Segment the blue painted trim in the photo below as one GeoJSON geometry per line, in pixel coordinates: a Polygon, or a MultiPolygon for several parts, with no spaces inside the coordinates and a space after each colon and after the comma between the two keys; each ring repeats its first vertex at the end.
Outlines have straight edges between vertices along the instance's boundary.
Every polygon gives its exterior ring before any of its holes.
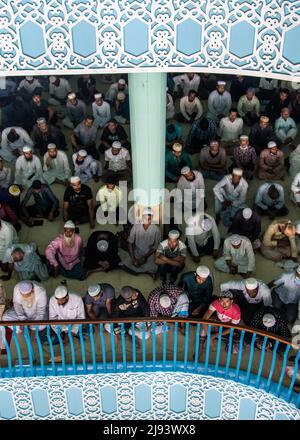
{"type": "Polygon", "coordinates": [[[55,375],[57,374],[56,366],[55,364],[54,357],[54,353],[52,341],[50,335],[50,326],[47,326],[46,332],[47,338],[49,345],[51,360],[52,370],[52,374],[55,375]]]}
{"type": "Polygon", "coordinates": [[[125,330],[124,323],[121,323],[121,338],[122,352],[123,370],[125,372],[127,372],[126,353],[126,349],[125,336],[125,330]]]}
{"type": "MultiPolygon", "coordinates": [[[[19,342],[17,336],[16,330],[16,326],[13,326],[13,332],[12,336],[17,350],[18,360],[19,368],[22,376],[24,376],[23,366],[23,362],[22,355],[19,342]]],[[[9,354],[10,352],[10,347],[9,349],[9,354]]],[[[5,331],[4,329],[4,333],[5,335],[5,331]]]]}
{"type": "MultiPolygon", "coordinates": [[[[7,341],[5,332],[6,334],[5,328],[3,328],[2,337],[5,346],[8,366],[8,376],[6,377],[13,377],[12,361],[11,356],[10,347],[7,341]]],[[[21,371],[23,372],[22,367],[21,367],[21,371]]],[[[22,366],[22,360],[21,362],[21,366],[22,366]]],[[[6,376],[4,373],[4,377],[6,376]]],[[[14,328],[15,330],[15,327],[14,328]]]]}
{"type": "Polygon", "coordinates": [[[61,336],[61,326],[59,325],[57,325],[57,337],[59,342],[60,350],[62,361],[62,369],[64,376],[66,373],[65,356],[64,347],[63,342],[61,336]]]}
{"type": "Polygon", "coordinates": [[[282,366],[282,369],[279,381],[277,387],[275,395],[278,397],[280,396],[281,392],[281,388],[283,379],[285,372],[288,356],[289,350],[290,352],[291,347],[288,345],[285,350],[284,358],[282,366]]]}
{"type": "Polygon", "coordinates": [[[221,325],[218,330],[218,340],[217,349],[215,365],[214,376],[217,376],[218,372],[220,356],[221,348],[222,338],[223,328],[221,325]]]}
{"type": "Polygon", "coordinates": [[[42,345],[40,340],[39,331],[39,326],[35,326],[35,334],[38,347],[39,352],[40,364],[41,372],[42,376],[46,376],[45,375],[44,358],[42,345]]]}
{"type": "Polygon", "coordinates": [[[136,342],[135,327],[135,323],[132,322],[131,324],[132,340],[132,358],[134,367],[134,371],[136,371],[136,364],[137,366],[136,359],[136,342]]]}
{"type": "Polygon", "coordinates": [[[200,335],[201,327],[200,323],[198,323],[196,329],[195,347],[195,351],[194,368],[194,372],[198,371],[197,370],[198,360],[199,356],[200,342],[200,335]]]}
{"type": "Polygon", "coordinates": [[[100,323],[99,330],[101,344],[102,358],[102,363],[104,372],[108,371],[107,370],[106,359],[106,351],[105,340],[103,330],[103,325],[104,324],[100,323]]]}
{"type": "Polygon", "coordinates": [[[226,362],[225,377],[226,378],[228,377],[230,364],[231,358],[231,354],[233,342],[234,330],[232,327],[230,330],[229,337],[228,350],[226,362]]]}
{"type": "Polygon", "coordinates": [[[175,322],[174,327],[174,337],[173,354],[173,370],[176,371],[177,354],[178,344],[178,322],[175,322]]]}
{"type": "Polygon", "coordinates": [[[167,342],[167,324],[164,320],[163,327],[163,369],[165,372],[166,364],[166,360],[167,342]]]}
{"type": "Polygon", "coordinates": [[[110,337],[111,343],[112,353],[113,369],[115,373],[117,370],[116,355],[115,344],[114,325],[112,322],[110,325],[110,337]]]}
{"type": "Polygon", "coordinates": [[[235,380],[238,381],[240,371],[240,367],[242,359],[243,353],[243,344],[245,335],[245,331],[243,329],[242,332],[240,334],[239,348],[238,357],[237,365],[236,369],[235,380]]]}
{"type": "Polygon", "coordinates": [[[292,377],[291,382],[288,393],[287,397],[287,401],[290,402],[291,400],[293,389],[296,379],[296,378],[298,371],[298,367],[300,355],[300,350],[298,350],[295,360],[294,367],[294,372],[292,377]]]}
{"type": "Polygon", "coordinates": [[[206,348],[205,365],[205,374],[207,374],[209,362],[210,350],[211,329],[212,327],[209,323],[208,327],[206,341],[206,348]]]}
{"type": "Polygon", "coordinates": [[[263,345],[262,345],[260,361],[258,373],[255,384],[255,385],[258,389],[260,385],[261,376],[264,362],[265,355],[265,351],[266,345],[268,341],[268,337],[265,336],[264,339],[263,345]]]}
{"type": "Polygon", "coordinates": [[[142,322],[142,355],[143,371],[146,371],[146,348],[145,331],[145,322],[142,322]]]}
{"type": "Polygon", "coordinates": [[[73,370],[75,375],[77,372],[77,366],[75,352],[73,337],[72,332],[72,326],[70,323],[68,326],[68,336],[70,344],[71,351],[72,367],[73,370]]]}
{"type": "Polygon", "coordinates": [[[277,355],[278,345],[279,347],[279,341],[276,341],[273,350],[272,360],[271,365],[270,371],[267,384],[266,391],[268,391],[269,392],[271,384],[271,382],[273,374],[275,367],[277,355]]]}
{"type": "Polygon", "coordinates": [[[189,340],[189,327],[190,325],[187,321],[185,324],[185,339],[184,356],[184,369],[185,373],[187,369],[188,356],[189,340]]]}
{"type": "Polygon", "coordinates": [[[152,355],[153,371],[156,371],[156,323],[154,322],[153,321],[151,326],[152,336],[152,355]]]}
{"type": "Polygon", "coordinates": [[[251,371],[253,360],[254,353],[255,347],[256,335],[257,337],[256,333],[253,333],[251,341],[250,352],[248,364],[247,374],[246,379],[246,383],[247,385],[250,383],[251,375],[251,371]]]}
{"type": "Polygon", "coordinates": [[[78,330],[80,343],[81,348],[82,360],[83,367],[86,372],[87,367],[86,364],[86,363],[85,344],[82,333],[82,324],[79,324],[78,329],[79,327],[79,332],[78,330]]]}
{"type": "Polygon", "coordinates": [[[97,372],[96,357],[95,346],[94,339],[93,328],[93,324],[89,324],[89,332],[91,347],[92,352],[92,356],[93,370],[95,374],[97,372]]]}
{"type": "Polygon", "coordinates": [[[24,335],[26,343],[29,359],[30,367],[30,371],[32,376],[36,375],[34,373],[33,356],[34,356],[32,347],[30,339],[28,325],[25,325],[24,328],[24,335]]]}

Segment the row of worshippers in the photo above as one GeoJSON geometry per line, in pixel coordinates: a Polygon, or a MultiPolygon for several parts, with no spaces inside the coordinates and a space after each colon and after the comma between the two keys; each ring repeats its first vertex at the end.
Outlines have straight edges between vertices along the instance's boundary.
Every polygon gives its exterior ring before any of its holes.
{"type": "MultiPolygon", "coordinates": [[[[298,310],[298,303],[300,299],[300,266],[290,273],[285,273],[267,285],[262,281],[252,277],[241,281],[230,281],[221,284],[219,296],[213,296],[213,277],[208,267],[201,265],[194,271],[183,273],[177,286],[170,284],[155,288],[146,299],[141,291],[131,286],[124,286],[117,298],[113,285],[102,283],[89,286],[84,299],[64,285],[58,286],[49,301],[49,311],[46,291],[40,283],[25,280],[17,283],[13,292],[13,306],[4,312],[2,319],[4,322],[29,320],[34,321],[53,320],[83,320],[87,319],[95,321],[110,318],[126,319],[147,318],[175,318],[200,317],[204,319],[218,321],[224,324],[241,324],[289,339],[291,335],[288,325],[295,322],[293,332],[299,323],[298,310]]],[[[140,322],[135,325],[134,336],[149,338],[151,333],[150,324],[140,322]]],[[[118,336],[121,332],[121,325],[105,323],[105,330],[118,336]]],[[[59,331],[67,344],[68,325],[62,325],[59,331]]],[[[58,343],[57,326],[52,325],[52,343],[58,343]]],[[[40,339],[47,344],[45,326],[40,325],[40,339]]],[[[129,335],[133,334],[131,323],[124,323],[124,329],[129,335]]],[[[78,337],[78,324],[73,323],[71,327],[72,334],[78,337]]],[[[163,323],[156,323],[156,334],[163,332],[163,323]]],[[[201,336],[202,341],[207,335],[207,325],[203,325],[201,336]]],[[[219,336],[213,326],[211,336],[212,341],[219,336]]],[[[237,344],[233,343],[233,353],[238,353],[237,344]]],[[[259,337],[255,346],[261,349],[261,341],[259,337]]],[[[224,328],[223,337],[229,333],[230,328],[224,328]]],[[[85,324],[82,329],[83,336],[88,330],[85,324]]],[[[168,325],[168,331],[172,327],[168,325]]]]}

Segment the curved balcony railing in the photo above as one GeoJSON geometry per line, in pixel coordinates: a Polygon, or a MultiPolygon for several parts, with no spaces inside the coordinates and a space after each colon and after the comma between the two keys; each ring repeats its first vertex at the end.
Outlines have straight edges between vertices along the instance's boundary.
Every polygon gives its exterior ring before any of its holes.
{"type": "Polygon", "coordinates": [[[2,340],[0,378],[48,376],[136,372],[176,371],[188,373],[210,375],[228,379],[261,389],[280,397],[300,408],[300,394],[294,391],[299,364],[300,350],[294,350],[290,341],[259,331],[239,325],[226,325],[219,322],[191,319],[165,319],[141,319],[93,321],[83,321],[1,322],[2,340]],[[51,337],[51,324],[56,326],[57,344],[53,344],[51,337]],[[288,377],[285,372],[288,362],[294,368],[292,377],[288,377]],[[208,329],[205,342],[200,337],[204,325],[208,329]],[[78,325],[78,332],[75,337],[72,333],[72,324],[78,325]],[[42,339],[38,326],[45,326],[42,339]],[[62,326],[68,326],[64,341],[62,326]],[[115,337],[114,332],[118,325],[121,332],[115,337]],[[230,328],[229,334],[224,337],[223,333],[230,328]],[[131,336],[127,335],[127,328],[131,329],[131,336]],[[232,349],[234,345],[238,348],[234,354],[232,349]],[[159,326],[162,333],[157,334],[159,326]],[[294,354],[292,362],[288,359],[294,354]],[[108,325],[111,333],[106,331],[108,325]],[[260,349],[256,348],[258,340],[260,349]],[[140,328],[135,328],[138,323],[140,328]]]}

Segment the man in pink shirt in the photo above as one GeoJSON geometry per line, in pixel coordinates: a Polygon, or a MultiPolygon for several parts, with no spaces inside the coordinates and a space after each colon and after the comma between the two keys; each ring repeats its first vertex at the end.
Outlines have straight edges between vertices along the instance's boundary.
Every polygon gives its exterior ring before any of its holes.
{"type": "Polygon", "coordinates": [[[64,233],[55,238],[47,247],[45,253],[46,257],[50,264],[53,276],[55,277],[59,274],[68,278],[83,280],[87,277],[86,269],[81,265],[81,258],[83,251],[83,245],[82,240],[79,234],[75,234],[75,224],[69,220],[64,225],[64,233]]]}
{"type": "MultiPolygon", "coordinates": [[[[226,324],[239,324],[241,320],[241,313],[240,309],[238,305],[234,303],[233,294],[231,291],[225,291],[220,293],[220,297],[212,302],[203,317],[204,320],[210,320],[210,319],[226,324]]],[[[213,345],[214,340],[218,339],[219,333],[219,327],[212,327],[210,339],[213,345]]],[[[206,338],[208,326],[203,324],[201,336],[202,342],[206,338]]],[[[233,342],[232,349],[232,354],[238,354],[238,346],[237,342],[233,342]]],[[[230,328],[225,328],[224,326],[222,333],[222,338],[230,333],[230,328]]]]}

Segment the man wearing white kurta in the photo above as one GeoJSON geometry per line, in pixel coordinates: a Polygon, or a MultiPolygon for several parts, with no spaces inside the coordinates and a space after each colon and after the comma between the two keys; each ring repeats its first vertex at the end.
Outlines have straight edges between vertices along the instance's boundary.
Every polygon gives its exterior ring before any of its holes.
{"type": "Polygon", "coordinates": [[[46,183],[50,184],[54,183],[65,183],[69,180],[71,176],[71,172],[68,160],[66,153],[62,151],[57,149],[56,145],[51,143],[47,146],[48,150],[45,154],[43,158],[43,177],[46,183]]]}
{"type": "Polygon", "coordinates": [[[203,209],[204,205],[203,203],[204,199],[205,187],[204,180],[201,172],[196,170],[191,170],[188,166],[181,168],[181,176],[177,183],[177,187],[182,193],[182,200],[183,198],[185,208],[190,210],[203,209]]]}
{"type": "Polygon", "coordinates": [[[180,109],[183,120],[190,122],[198,120],[202,116],[203,112],[203,107],[198,97],[197,99],[196,93],[192,91],[190,91],[188,95],[181,98],[180,103],[180,109]]]}
{"type": "Polygon", "coordinates": [[[272,300],[270,288],[262,281],[249,278],[248,280],[240,281],[236,281],[232,280],[221,284],[220,289],[221,291],[234,290],[238,290],[242,292],[247,302],[251,304],[257,304],[263,302],[264,306],[272,306],[272,300]],[[249,280],[253,280],[253,287],[254,285],[254,281],[256,281],[254,289],[258,290],[255,296],[249,296],[249,294],[250,284],[246,282],[249,280]]]}
{"type": "Polygon", "coordinates": [[[191,90],[195,90],[197,93],[200,83],[200,77],[198,74],[192,73],[186,73],[184,74],[175,76],[173,79],[174,81],[174,91],[179,93],[179,89],[181,89],[183,94],[183,96],[187,96],[188,94],[191,90]]]}
{"type": "Polygon", "coordinates": [[[9,223],[3,220],[0,220],[0,261],[2,261],[7,248],[13,244],[18,242],[18,236],[16,231],[14,227],[9,223]]]}
{"type": "Polygon", "coordinates": [[[121,78],[117,83],[113,83],[109,88],[105,96],[106,100],[113,104],[115,101],[119,92],[122,92],[128,95],[128,87],[125,80],[121,78]]]}
{"type": "Polygon", "coordinates": [[[297,127],[295,122],[290,116],[290,112],[288,108],[283,108],[281,111],[281,116],[276,120],[275,125],[275,134],[282,144],[290,144],[296,138],[297,134],[297,127]]]}
{"type": "Polygon", "coordinates": [[[95,160],[92,156],[87,154],[86,150],[82,149],[72,155],[72,158],[74,166],[74,176],[78,176],[83,184],[92,179],[98,181],[102,173],[102,168],[100,162],[95,160]]]}
{"type": "Polygon", "coordinates": [[[217,270],[235,275],[236,274],[241,274],[243,277],[248,278],[255,268],[255,257],[251,242],[248,238],[235,234],[225,239],[224,243],[223,252],[223,256],[217,260],[216,260],[214,264],[217,270]]]}
{"type": "Polygon", "coordinates": [[[4,129],[2,133],[1,148],[1,157],[9,163],[15,163],[18,156],[22,154],[22,150],[24,146],[28,146],[32,148],[34,144],[32,140],[28,134],[23,128],[14,126],[10,127],[4,129]]]}
{"type": "Polygon", "coordinates": [[[215,259],[217,257],[220,245],[220,234],[214,218],[206,213],[202,213],[191,216],[187,221],[187,224],[185,232],[187,243],[188,248],[191,253],[194,262],[199,263],[200,261],[200,254],[211,255],[211,253],[215,259]]]}
{"type": "Polygon", "coordinates": [[[213,120],[218,123],[221,118],[228,114],[232,104],[231,96],[229,92],[225,91],[225,87],[226,83],[223,81],[218,81],[217,86],[217,90],[211,92],[208,98],[208,110],[207,117],[213,120]]]}
{"type": "Polygon", "coordinates": [[[28,146],[24,146],[22,152],[23,150],[23,155],[18,158],[16,162],[15,169],[15,183],[24,187],[29,188],[34,180],[39,180],[43,181],[42,174],[42,166],[40,160],[37,156],[32,153],[32,148],[28,146]]]}
{"type": "Polygon", "coordinates": [[[111,119],[111,112],[109,103],[105,102],[101,93],[98,93],[94,95],[95,100],[92,104],[92,108],[94,120],[94,126],[97,128],[103,128],[107,122],[111,119]]]}
{"type": "Polygon", "coordinates": [[[243,122],[242,118],[239,118],[235,109],[232,109],[230,112],[228,117],[225,117],[220,120],[219,131],[222,143],[227,152],[227,147],[231,147],[239,145],[239,139],[243,129],[243,122]]]}
{"type": "MultiPolygon", "coordinates": [[[[77,294],[69,292],[66,287],[61,285],[56,288],[54,294],[50,299],[49,304],[49,319],[54,321],[59,320],[71,320],[69,321],[78,320],[85,320],[85,313],[84,304],[82,298],[77,294]]],[[[71,327],[71,331],[74,336],[78,335],[79,326],[74,323],[71,327]]],[[[68,325],[60,325],[60,332],[68,332],[68,325]]],[[[56,334],[58,331],[56,325],[52,325],[52,328],[56,334]]]]}

